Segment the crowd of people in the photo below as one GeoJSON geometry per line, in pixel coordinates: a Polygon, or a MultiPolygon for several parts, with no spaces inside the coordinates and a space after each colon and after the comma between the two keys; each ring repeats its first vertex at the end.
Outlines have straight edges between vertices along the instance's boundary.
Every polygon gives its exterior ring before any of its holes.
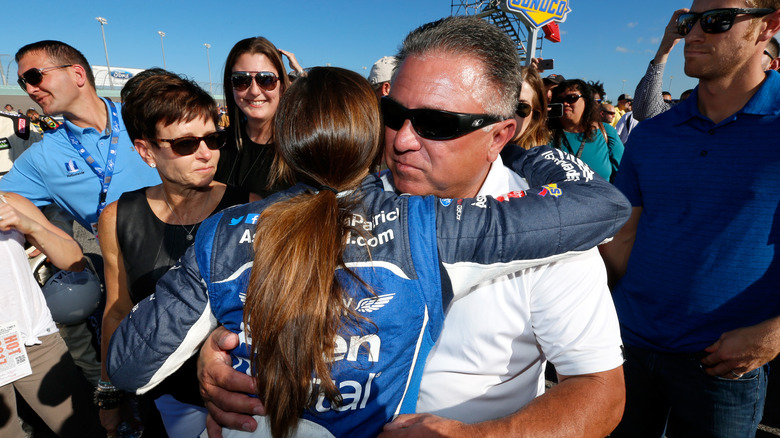
{"type": "Polygon", "coordinates": [[[225,109],[192,80],[156,67],[130,78],[117,102],[98,97],[89,63],[77,49],[58,41],[33,42],[16,52],[20,85],[47,115],[65,119],[19,156],[0,182],[0,248],[4,253],[1,324],[16,322],[33,373],[0,385],[0,436],[24,437],[15,402],[20,396],[57,436],[351,436],[696,436],[735,437],[754,435],[764,410],[769,363],[780,351],[780,304],[772,295],[780,273],[774,266],[780,159],[762,151],[773,143],[780,116],[779,2],[775,0],[694,0],[690,9],[674,10],[656,55],[634,93],[610,103],[601,84],[539,72],[537,60],[524,67],[510,38],[491,23],[472,17],[448,17],[410,31],[395,55],[379,59],[367,78],[337,67],[302,68],[295,56],[260,36],[237,41],[224,64],[225,109]],[[94,270],[106,292],[95,324],[56,325],[24,251],[25,239],[64,271],[94,270]],[[660,88],[668,53],[685,38],[685,72],[700,83],[677,102],[660,88]],[[99,238],[102,262],[86,261],[77,243],[37,208],[53,206],[99,238]],[[545,370],[553,368],[557,385],[545,389],[545,370]],[[737,171],[743,178],[739,185],[722,177],[737,171]]]}

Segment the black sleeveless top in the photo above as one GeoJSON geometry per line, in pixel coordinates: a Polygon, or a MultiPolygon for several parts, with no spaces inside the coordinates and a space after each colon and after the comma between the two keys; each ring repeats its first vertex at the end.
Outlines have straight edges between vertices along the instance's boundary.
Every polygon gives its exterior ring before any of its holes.
{"type": "MultiPolygon", "coordinates": [[[[122,253],[126,272],[128,291],[134,305],[154,292],[156,283],[185,252],[194,240],[187,240],[187,233],[192,227],[191,234],[194,237],[200,224],[182,226],[163,223],[154,213],[149,205],[145,195],[146,187],[122,194],[118,201],[116,222],[118,246],[122,253]]],[[[247,203],[250,192],[228,185],[221,200],[210,215],[232,206],[247,203]]]]}
{"type": "Polygon", "coordinates": [[[251,141],[246,133],[242,132],[243,147],[241,151],[238,150],[236,139],[231,136],[226,145],[220,151],[220,156],[214,180],[241,188],[266,198],[272,194],[290,187],[290,184],[283,183],[268,187],[270,172],[275,153],[273,144],[259,144],[251,141]]]}

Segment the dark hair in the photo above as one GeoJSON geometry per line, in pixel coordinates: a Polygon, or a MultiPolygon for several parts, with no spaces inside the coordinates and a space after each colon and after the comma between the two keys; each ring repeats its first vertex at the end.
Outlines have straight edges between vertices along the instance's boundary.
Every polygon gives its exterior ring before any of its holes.
{"type": "Polygon", "coordinates": [[[82,53],[73,47],[63,42],[52,40],[45,40],[33,43],[24,46],[18,50],[15,56],[15,60],[18,64],[21,59],[28,53],[33,52],[44,52],[48,58],[56,64],[64,64],[79,65],[83,67],[86,72],[88,81],[92,88],[96,89],[94,75],[88,62],[82,53]]]}
{"type": "MultiPolygon", "coordinates": [[[[586,141],[591,141],[596,131],[599,130],[598,125],[600,118],[600,109],[593,97],[593,92],[591,87],[586,83],[579,79],[572,79],[563,82],[553,90],[553,102],[570,89],[576,89],[582,96],[585,106],[580,120],[578,126],[585,135],[586,141]]],[[[553,145],[559,149],[564,135],[560,118],[555,119],[550,119],[550,126],[553,133],[553,145]]]]}
{"type": "Polygon", "coordinates": [[[688,89],[681,93],[680,98],[679,100],[683,100],[687,99],[694,90],[695,89],[688,89]]]}
{"type": "Polygon", "coordinates": [[[229,125],[228,129],[232,131],[231,135],[236,141],[237,148],[241,150],[243,146],[242,133],[245,127],[245,116],[238,107],[233,96],[233,89],[231,83],[232,70],[239,57],[244,54],[261,54],[266,56],[274,66],[279,79],[280,93],[281,96],[290,85],[290,81],[283,64],[283,60],[279,50],[270,41],[263,37],[250,37],[237,42],[233,47],[229,53],[225,63],[223,79],[223,88],[229,121],[229,125]]]}
{"type": "Polygon", "coordinates": [[[451,16],[434,22],[423,25],[409,33],[405,39],[397,55],[397,63],[396,74],[407,57],[412,56],[421,56],[438,51],[451,54],[472,57],[481,63],[487,84],[493,89],[474,90],[475,95],[481,100],[486,113],[506,118],[511,117],[517,105],[517,94],[521,81],[519,72],[520,60],[515,45],[507,35],[495,26],[483,20],[474,17],[460,16],[451,16]]]}
{"type": "Polygon", "coordinates": [[[160,68],[152,68],[136,74],[126,83],[121,92],[121,98],[123,102],[122,115],[128,134],[131,140],[157,137],[157,123],[168,126],[178,122],[187,122],[201,118],[208,120],[213,120],[216,126],[219,116],[216,103],[213,98],[194,81],[160,68]]]}
{"type": "MultiPolygon", "coordinates": [[[[533,90],[536,96],[534,102],[531,102],[533,108],[532,115],[532,122],[516,141],[516,144],[526,149],[534,147],[548,144],[550,139],[550,132],[547,123],[547,104],[546,91],[542,79],[535,68],[525,66],[521,68],[521,75],[523,83],[527,83],[533,90]]],[[[520,92],[518,90],[518,101],[520,92]]]]}
{"type": "Polygon", "coordinates": [[[603,82],[599,81],[589,81],[587,84],[591,87],[594,93],[598,93],[602,100],[606,98],[606,93],[605,91],[603,82]]]}
{"type": "MultiPolygon", "coordinates": [[[[364,318],[346,304],[348,295],[336,275],[338,267],[359,283],[371,288],[345,267],[343,257],[348,233],[366,234],[349,224],[360,195],[337,196],[333,191],[322,188],[316,193],[308,191],[287,200],[273,204],[264,210],[258,223],[254,245],[255,255],[246,297],[244,320],[251,337],[251,361],[260,399],[264,401],[273,437],[286,437],[297,425],[300,413],[323,393],[335,406],[341,403],[340,393],[331,376],[336,336],[342,328],[354,326],[364,318]],[[319,379],[319,391],[312,391],[312,381],[319,379]]],[[[328,186],[340,191],[355,189],[380,156],[382,139],[381,118],[377,100],[369,82],[356,72],[334,67],[317,67],[295,81],[281,99],[275,119],[276,153],[285,163],[286,172],[317,187],[328,186]]]]}

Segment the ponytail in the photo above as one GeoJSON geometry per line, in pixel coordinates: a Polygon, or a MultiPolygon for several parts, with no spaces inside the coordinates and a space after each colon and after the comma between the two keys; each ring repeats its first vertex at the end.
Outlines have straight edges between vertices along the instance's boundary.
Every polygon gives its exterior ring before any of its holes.
{"type": "Polygon", "coordinates": [[[337,407],[343,400],[331,375],[336,336],[340,332],[354,328],[367,319],[348,306],[348,293],[336,276],[337,269],[351,276],[357,284],[371,288],[344,265],[348,233],[367,235],[363,227],[350,225],[361,196],[357,187],[381,154],[381,121],[377,100],[369,83],[358,74],[344,69],[319,67],[311,70],[307,76],[297,79],[282,98],[275,118],[276,156],[273,173],[275,177],[303,181],[321,189],[317,192],[308,191],[270,206],[263,211],[259,219],[254,246],[255,256],[247,292],[244,314],[245,327],[251,337],[251,361],[259,395],[265,404],[272,435],[285,438],[295,430],[301,413],[322,395],[337,407]]]}
{"type": "Polygon", "coordinates": [[[312,390],[312,377],[318,378],[320,391],[336,406],[341,402],[341,396],[329,372],[334,357],[335,339],[342,326],[361,319],[356,312],[345,305],[344,291],[335,276],[336,268],[344,266],[343,257],[349,211],[339,205],[341,201],[331,191],[323,190],[316,194],[307,193],[269,207],[261,214],[255,241],[255,258],[246,299],[244,322],[251,336],[252,349],[251,360],[259,394],[265,404],[273,437],[284,437],[295,428],[303,407],[315,403],[320,392],[312,390]]]}

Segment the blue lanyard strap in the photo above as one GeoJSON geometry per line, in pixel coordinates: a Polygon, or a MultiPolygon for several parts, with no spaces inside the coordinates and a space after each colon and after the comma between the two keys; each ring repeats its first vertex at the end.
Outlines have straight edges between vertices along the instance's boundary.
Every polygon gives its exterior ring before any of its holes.
{"type": "Polygon", "coordinates": [[[99,195],[99,202],[97,208],[96,215],[98,218],[106,205],[107,194],[114,170],[120,128],[116,106],[112,101],[108,100],[110,106],[111,124],[112,130],[108,156],[106,160],[106,166],[105,171],[96,161],[65,124],[66,132],[71,143],[78,153],[79,153],[99,179],[101,186],[101,191],[99,195]]]}

